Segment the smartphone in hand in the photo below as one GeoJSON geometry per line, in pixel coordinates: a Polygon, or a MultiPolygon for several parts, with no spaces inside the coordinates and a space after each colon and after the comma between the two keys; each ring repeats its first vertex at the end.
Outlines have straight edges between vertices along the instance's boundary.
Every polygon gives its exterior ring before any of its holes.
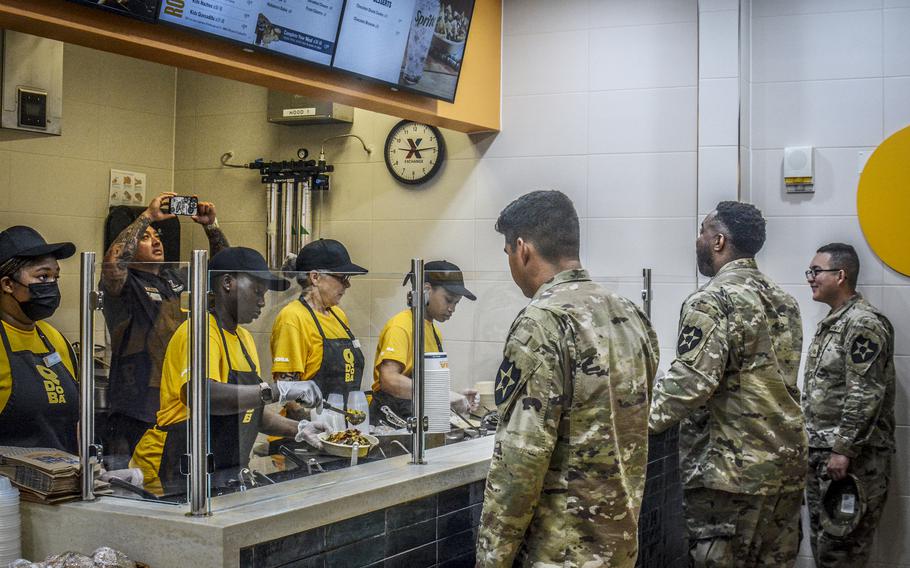
{"type": "Polygon", "coordinates": [[[188,216],[196,216],[198,208],[198,198],[194,196],[171,196],[170,199],[162,203],[162,212],[169,214],[188,216]]]}

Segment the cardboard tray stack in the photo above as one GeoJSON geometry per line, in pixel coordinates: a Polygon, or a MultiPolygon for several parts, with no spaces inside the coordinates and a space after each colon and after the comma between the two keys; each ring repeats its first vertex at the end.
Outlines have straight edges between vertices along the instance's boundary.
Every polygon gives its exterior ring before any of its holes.
{"type": "MultiPolygon", "coordinates": [[[[48,448],[31,448],[0,446],[0,474],[7,476],[20,491],[22,500],[51,504],[77,499],[81,497],[81,486],[80,482],[81,470],[80,462],[77,456],[60,450],[48,448]]],[[[102,494],[110,491],[110,485],[97,479],[99,471],[95,471],[95,491],[102,494]]]]}

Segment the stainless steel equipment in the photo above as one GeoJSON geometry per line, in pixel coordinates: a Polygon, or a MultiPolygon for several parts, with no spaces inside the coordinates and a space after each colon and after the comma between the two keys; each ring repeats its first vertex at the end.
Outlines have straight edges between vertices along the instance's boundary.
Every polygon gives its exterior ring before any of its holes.
{"type": "Polygon", "coordinates": [[[326,101],[317,101],[304,96],[277,91],[270,91],[268,98],[268,122],[292,126],[323,124],[352,123],[354,118],[354,107],[326,101]]]}
{"type": "Polygon", "coordinates": [[[423,298],[424,278],[424,261],[418,257],[411,260],[412,288],[409,294],[409,298],[412,314],[412,350],[414,357],[412,376],[412,397],[413,415],[407,422],[412,435],[412,464],[426,464],[425,456],[426,446],[425,434],[428,427],[428,420],[425,414],[424,401],[424,389],[425,385],[424,376],[424,302],[423,298]]]}
{"type": "Polygon", "coordinates": [[[192,309],[190,311],[189,334],[190,350],[190,380],[188,404],[189,408],[190,442],[188,461],[190,474],[189,483],[190,514],[194,516],[205,516],[211,514],[210,492],[211,462],[209,432],[210,401],[208,387],[208,346],[209,317],[207,308],[208,250],[193,250],[190,272],[192,309]]]}

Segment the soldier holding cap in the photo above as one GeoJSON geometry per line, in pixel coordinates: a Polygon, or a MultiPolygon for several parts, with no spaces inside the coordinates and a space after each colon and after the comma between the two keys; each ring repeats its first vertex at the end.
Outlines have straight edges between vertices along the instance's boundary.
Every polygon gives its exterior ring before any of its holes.
{"type": "MultiPolygon", "coordinates": [[[[371,420],[374,424],[383,416],[379,409],[383,406],[387,406],[403,419],[411,416],[412,373],[414,364],[412,314],[411,309],[405,309],[388,320],[380,333],[374,364],[373,397],[370,414],[371,420]]],[[[444,352],[441,332],[434,322],[444,322],[451,318],[462,297],[475,301],[477,297],[465,287],[463,275],[458,266],[445,260],[427,261],[424,266],[425,280],[423,296],[425,305],[424,340],[424,352],[444,352]]],[[[476,392],[472,388],[460,392],[450,392],[450,403],[456,411],[466,413],[476,408],[476,392]]],[[[407,284],[414,275],[409,273],[402,284],[407,284]]]]}
{"type": "MultiPolygon", "coordinates": [[[[327,398],[332,393],[341,394],[345,406],[350,392],[360,390],[364,364],[364,358],[359,340],[352,333],[347,316],[338,305],[351,284],[352,276],[367,274],[368,270],[354,263],[342,242],[331,239],[319,239],[304,246],[297,255],[294,266],[302,290],[299,299],[290,303],[282,309],[273,324],[271,342],[273,378],[282,381],[304,381],[316,383],[327,398]]],[[[284,408],[288,416],[299,417],[300,408],[293,401],[284,408]]]]}
{"type": "Polygon", "coordinates": [[[658,434],[680,421],[679,448],[690,556],[693,566],[793,566],[799,548],[799,516],[805,479],[807,442],[797,383],[803,331],[797,301],[760,271],[754,258],[765,242],[765,221],[758,209],[747,203],[723,201],[703,220],[696,245],[698,271],[712,279],[686,299],[681,311],[676,358],[667,373],[654,387],[650,418],[650,429],[658,434]]]}
{"type": "Polygon", "coordinates": [[[806,496],[810,518],[812,552],[818,567],[863,566],[868,560],[875,531],[886,500],[895,440],[895,394],[894,331],[888,319],[856,291],[860,259],[851,245],[832,243],[818,249],[806,273],[814,300],[831,306],[828,315],[819,323],[808,353],[803,401],[810,446],[806,496]]]}
{"type": "Polygon", "coordinates": [[[34,229],[24,226],[13,226],[0,233],[0,337],[2,344],[0,351],[0,445],[27,447],[48,447],[78,454],[77,427],[79,416],[79,391],[76,379],[76,358],[67,340],[52,326],[44,320],[52,316],[61,303],[58,282],[60,271],[58,260],[71,257],[76,251],[72,242],[49,243],[34,229]]]}
{"type": "MultiPolygon", "coordinates": [[[[214,304],[209,316],[209,356],[211,447],[216,469],[215,483],[231,477],[248,464],[253,444],[259,432],[281,436],[287,436],[319,446],[318,434],[324,427],[304,421],[290,420],[264,408],[266,404],[273,402],[299,401],[309,407],[318,406],[323,401],[319,389],[312,384],[295,381],[276,383],[274,387],[262,381],[257,350],[251,333],[241,326],[258,318],[265,303],[265,292],[286,290],[289,284],[285,279],[270,272],[264,259],[257,251],[242,247],[228,247],[214,255],[209,264],[211,289],[214,296],[214,304]]],[[[187,388],[189,373],[188,322],[183,322],[168,343],[161,385],[161,402],[156,425],[145,433],[137,445],[130,466],[142,469],[147,489],[154,492],[183,492],[186,483],[179,466],[181,456],[186,453],[187,419],[187,388]]]]}

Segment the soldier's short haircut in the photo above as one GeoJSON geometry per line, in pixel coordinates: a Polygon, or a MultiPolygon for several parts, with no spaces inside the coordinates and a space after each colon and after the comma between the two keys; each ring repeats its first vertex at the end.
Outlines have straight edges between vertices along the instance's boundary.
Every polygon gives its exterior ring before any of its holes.
{"type": "Polygon", "coordinates": [[[717,204],[715,219],[727,229],[725,233],[732,242],[733,248],[738,252],[745,255],[753,256],[761,250],[766,238],[766,223],[760,211],[754,205],[736,201],[723,201],[717,204]]]}
{"type": "Polygon", "coordinates": [[[514,244],[519,237],[526,241],[533,243],[543,258],[549,262],[579,259],[580,237],[578,216],[571,200],[564,193],[554,190],[543,190],[528,193],[516,199],[503,209],[495,225],[495,230],[504,236],[507,243],[514,244]]]}
{"type": "Polygon", "coordinates": [[[844,270],[848,284],[852,289],[856,289],[860,267],[859,258],[853,246],[843,243],[835,242],[824,245],[817,250],[817,253],[826,253],[830,255],[831,262],[832,266],[829,268],[836,268],[844,270]]]}

